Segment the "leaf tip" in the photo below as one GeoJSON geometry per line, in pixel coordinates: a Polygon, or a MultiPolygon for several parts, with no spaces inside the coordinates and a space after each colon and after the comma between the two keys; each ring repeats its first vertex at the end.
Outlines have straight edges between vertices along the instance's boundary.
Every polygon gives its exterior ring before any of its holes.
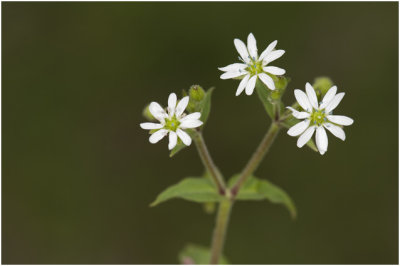
{"type": "Polygon", "coordinates": [[[158,205],[158,203],[156,199],[155,201],[154,201],[148,205],[150,206],[148,207],[156,207],[154,206],[158,205]]]}

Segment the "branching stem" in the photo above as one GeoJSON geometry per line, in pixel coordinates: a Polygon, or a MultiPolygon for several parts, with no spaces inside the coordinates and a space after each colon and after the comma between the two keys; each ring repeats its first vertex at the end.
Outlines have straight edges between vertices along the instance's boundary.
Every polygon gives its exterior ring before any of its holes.
{"type": "MultiPolygon", "coordinates": [[[[272,144],[279,131],[280,127],[279,122],[274,121],[249,161],[241,173],[237,183],[233,186],[231,190],[226,188],[225,182],[222,175],[214,163],[209,153],[201,132],[197,132],[194,139],[201,159],[208,172],[209,172],[218,189],[220,194],[226,197],[220,202],[215,226],[212,239],[210,264],[218,264],[223,250],[228,223],[234,200],[244,182],[252,175],[259,165],[272,144]]],[[[276,120],[279,121],[279,116],[276,120]]]]}

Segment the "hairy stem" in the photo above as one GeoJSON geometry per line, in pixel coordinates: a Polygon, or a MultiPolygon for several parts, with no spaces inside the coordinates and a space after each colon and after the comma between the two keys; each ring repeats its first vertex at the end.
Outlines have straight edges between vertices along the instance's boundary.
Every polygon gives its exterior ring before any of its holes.
{"type": "Polygon", "coordinates": [[[211,253],[210,264],[219,264],[219,260],[222,253],[225,240],[225,237],[228,225],[230,213],[232,208],[233,203],[234,202],[228,199],[223,199],[220,203],[215,227],[213,235],[212,243],[211,248],[211,253]]]}
{"type": "Polygon", "coordinates": [[[239,191],[244,182],[252,175],[259,165],[272,144],[275,138],[279,132],[280,126],[275,122],[273,122],[270,127],[263,139],[247,164],[241,173],[239,178],[237,182],[233,187],[231,192],[233,197],[235,197],[239,191]]]}
{"type": "Polygon", "coordinates": [[[221,173],[220,172],[214,163],[212,159],[208,150],[201,132],[197,132],[195,139],[195,143],[201,159],[205,167],[211,176],[217,187],[220,194],[223,195],[225,194],[225,188],[226,188],[224,180],[221,173]]]}

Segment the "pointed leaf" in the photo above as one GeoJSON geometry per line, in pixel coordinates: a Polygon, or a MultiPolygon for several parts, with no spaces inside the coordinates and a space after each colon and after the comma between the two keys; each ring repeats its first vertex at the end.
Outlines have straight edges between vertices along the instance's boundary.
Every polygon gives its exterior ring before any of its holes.
{"type": "MultiPolygon", "coordinates": [[[[288,209],[293,219],[296,217],[296,210],[295,206],[293,202],[287,193],[282,189],[268,181],[251,176],[251,177],[247,179],[239,191],[238,195],[236,197],[237,200],[262,200],[267,199],[273,203],[282,204],[288,209]]],[[[236,183],[237,178],[238,179],[239,175],[234,175],[229,181],[229,185],[231,186],[236,183]]]]}
{"type": "Polygon", "coordinates": [[[179,198],[200,203],[209,202],[216,202],[221,201],[222,197],[217,191],[213,183],[209,179],[205,178],[188,177],[176,184],[169,187],[159,194],[155,201],[149,205],[152,207],[170,199],[179,198]]]}
{"type": "MultiPolygon", "coordinates": [[[[185,246],[185,247],[179,254],[179,260],[181,264],[197,264],[202,265],[209,264],[210,262],[211,253],[209,248],[202,246],[193,244],[189,244],[185,246]]],[[[220,256],[219,264],[230,264],[224,256],[220,256]]]]}

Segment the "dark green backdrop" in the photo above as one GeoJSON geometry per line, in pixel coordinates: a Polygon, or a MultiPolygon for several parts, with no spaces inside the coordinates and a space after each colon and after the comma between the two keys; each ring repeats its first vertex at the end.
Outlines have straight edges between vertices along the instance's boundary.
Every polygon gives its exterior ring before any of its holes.
{"type": "Polygon", "coordinates": [[[203,170],[194,147],[185,150],[172,159],[168,158],[167,141],[151,146],[147,132],[140,128],[142,108],[153,99],[165,105],[170,92],[179,92],[193,84],[216,87],[210,119],[205,130],[205,137],[215,161],[227,176],[240,171],[268,127],[269,121],[256,95],[234,97],[238,81],[220,80],[217,68],[238,61],[233,42],[234,37],[245,39],[250,31],[254,33],[261,51],[274,39],[279,40],[278,48],[287,52],[275,65],[285,68],[292,81],[284,98],[287,104],[294,100],[293,90],[321,75],[329,75],[346,95],[336,112],[355,118],[355,123],[346,129],[347,139],[343,142],[329,135],[329,151],[324,157],[306,148],[297,149],[295,139],[282,132],[256,174],[283,187],[293,198],[300,213],[294,222],[283,207],[264,202],[235,204],[229,230],[225,252],[232,263],[331,263],[398,263],[398,3],[55,3],[12,3],[2,2],[2,134],[2,249],[3,263],[177,263],[177,253],[188,242],[208,245],[215,216],[205,214],[199,204],[175,200],[151,209],[147,206],[161,190],[186,176],[201,174],[203,170]]]}

